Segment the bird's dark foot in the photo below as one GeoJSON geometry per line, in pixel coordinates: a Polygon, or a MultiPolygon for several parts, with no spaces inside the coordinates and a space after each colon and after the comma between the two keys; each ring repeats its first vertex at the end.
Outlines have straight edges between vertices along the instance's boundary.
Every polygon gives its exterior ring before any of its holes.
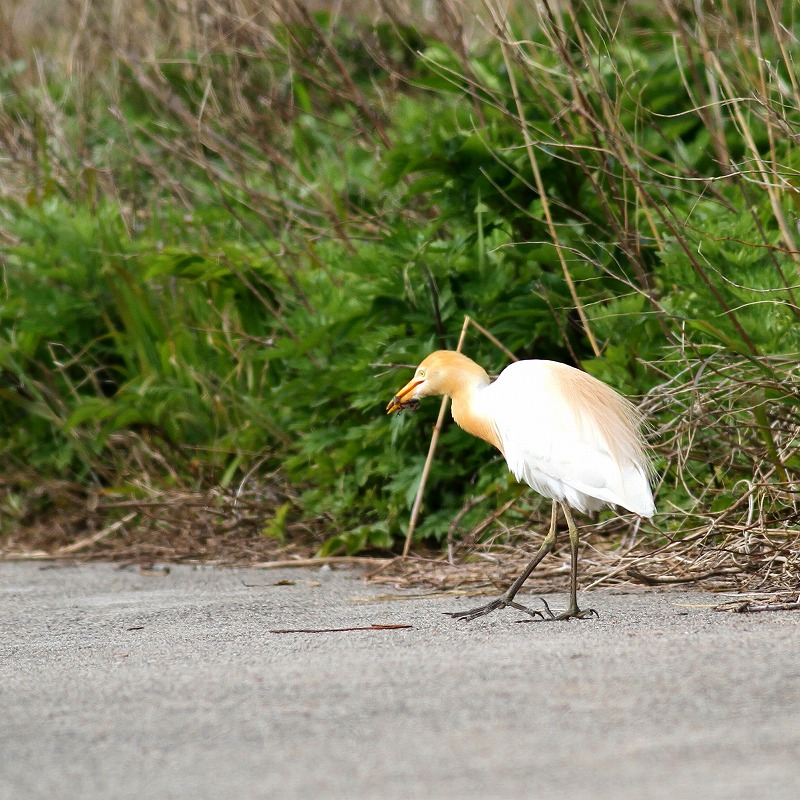
{"type": "Polygon", "coordinates": [[[542,599],[547,615],[542,617],[549,621],[554,621],[567,620],[573,618],[582,619],[586,619],[594,617],[599,618],[598,612],[594,608],[580,609],[575,605],[563,612],[557,614],[552,612],[546,600],[542,599]]]}
{"type": "Polygon", "coordinates": [[[498,609],[508,607],[513,608],[529,615],[534,618],[539,617],[543,619],[546,618],[544,612],[536,610],[530,609],[512,600],[509,600],[504,597],[500,597],[483,606],[469,610],[454,612],[445,612],[445,614],[453,618],[465,621],[470,621],[479,617],[484,616],[498,609]]]}

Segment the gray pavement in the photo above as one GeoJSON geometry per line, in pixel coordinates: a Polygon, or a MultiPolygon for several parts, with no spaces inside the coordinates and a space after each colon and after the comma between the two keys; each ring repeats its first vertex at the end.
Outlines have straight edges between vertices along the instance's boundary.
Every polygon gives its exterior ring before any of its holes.
{"type": "MultiPolygon", "coordinates": [[[[223,569],[180,567],[152,575],[107,564],[69,565],[0,562],[0,799],[229,798],[630,798],[800,798],[800,613],[729,614],[710,610],[725,597],[694,592],[596,591],[579,598],[600,610],[600,620],[519,624],[520,614],[506,610],[469,623],[452,621],[441,612],[476,605],[475,598],[391,599],[388,588],[366,584],[352,571],[223,569]],[[377,624],[413,626],[401,629],[323,633],[270,633],[275,629],[359,627],[377,624]]],[[[555,609],[565,602],[562,596],[547,598],[555,609]]]]}

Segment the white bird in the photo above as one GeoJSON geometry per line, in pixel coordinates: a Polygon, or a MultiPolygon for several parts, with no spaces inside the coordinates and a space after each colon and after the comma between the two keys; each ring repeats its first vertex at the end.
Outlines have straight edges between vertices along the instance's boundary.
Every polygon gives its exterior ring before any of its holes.
{"type": "Polygon", "coordinates": [[[649,478],[653,470],[642,433],[643,417],[634,405],[603,382],[566,364],[543,360],[528,360],[511,363],[493,383],[484,369],[463,354],[451,351],[437,351],[424,358],[410,381],[395,396],[386,408],[388,413],[414,405],[425,396],[446,395],[452,399],[452,416],[461,428],[495,446],[504,456],[511,473],[542,495],[553,500],[550,529],[535,557],[503,596],[479,608],[450,614],[454,617],[470,620],[507,606],[544,618],[559,619],[597,615],[593,609],[580,610],[577,603],[578,532],[569,509],[588,512],[607,506],[618,506],[647,519],[656,513],[649,478]],[[561,504],[569,530],[571,550],[570,605],[565,612],[554,615],[545,602],[547,617],[514,601],[514,597],[540,561],[555,547],[557,505],[561,504]]]}

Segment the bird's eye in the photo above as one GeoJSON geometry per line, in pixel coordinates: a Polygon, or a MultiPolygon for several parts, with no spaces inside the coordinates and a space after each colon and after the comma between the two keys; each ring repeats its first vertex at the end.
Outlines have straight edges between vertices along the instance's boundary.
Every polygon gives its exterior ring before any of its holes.
{"type": "Polygon", "coordinates": [[[425,377],[425,373],[426,374],[424,369],[419,369],[417,375],[418,373],[418,377],[423,378],[425,377]]]}

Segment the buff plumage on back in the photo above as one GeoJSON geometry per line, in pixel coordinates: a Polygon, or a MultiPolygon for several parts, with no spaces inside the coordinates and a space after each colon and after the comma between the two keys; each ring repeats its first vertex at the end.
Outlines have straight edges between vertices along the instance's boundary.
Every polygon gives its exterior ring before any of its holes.
{"type": "Polygon", "coordinates": [[[479,413],[494,420],[508,465],[514,475],[545,496],[562,501],[581,511],[592,511],[607,505],[619,505],[639,515],[650,517],[655,511],[649,483],[650,461],[641,432],[641,416],[632,404],[609,387],[585,373],[563,364],[547,361],[525,361],[510,365],[484,393],[475,396],[474,403],[479,413]]]}
{"type": "Polygon", "coordinates": [[[551,365],[553,379],[559,386],[573,416],[579,417],[585,415],[589,417],[591,425],[596,428],[603,440],[608,443],[612,454],[618,459],[629,459],[650,469],[650,457],[641,435],[644,424],[643,418],[636,406],[604,383],[586,373],[555,362],[545,362],[551,365]]]}

